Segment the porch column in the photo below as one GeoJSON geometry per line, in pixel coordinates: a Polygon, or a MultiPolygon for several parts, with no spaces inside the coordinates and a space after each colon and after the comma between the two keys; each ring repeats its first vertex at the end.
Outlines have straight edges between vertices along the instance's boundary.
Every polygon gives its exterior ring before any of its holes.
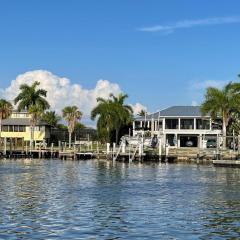
{"type": "Polygon", "coordinates": [[[199,141],[198,145],[201,150],[203,147],[203,138],[202,134],[199,134],[199,141]]]}
{"type": "Polygon", "coordinates": [[[180,137],[181,136],[177,135],[177,147],[180,148],[180,137]]]}
{"type": "Polygon", "coordinates": [[[151,137],[153,137],[154,131],[154,119],[152,117],[151,124],[151,137]]]}
{"type": "Polygon", "coordinates": [[[178,142],[177,133],[175,133],[174,140],[175,140],[174,143],[174,147],[178,147],[178,142]]]}
{"type": "Polygon", "coordinates": [[[194,118],[194,130],[196,130],[196,118],[194,118]]]}
{"type": "Polygon", "coordinates": [[[135,130],[135,121],[133,121],[133,130],[135,130]]]}
{"type": "Polygon", "coordinates": [[[165,118],[163,118],[162,123],[162,129],[164,132],[165,128],[165,118]]]}
{"type": "Polygon", "coordinates": [[[181,121],[179,117],[178,119],[178,129],[179,131],[181,129],[180,124],[181,126],[181,121]]]}

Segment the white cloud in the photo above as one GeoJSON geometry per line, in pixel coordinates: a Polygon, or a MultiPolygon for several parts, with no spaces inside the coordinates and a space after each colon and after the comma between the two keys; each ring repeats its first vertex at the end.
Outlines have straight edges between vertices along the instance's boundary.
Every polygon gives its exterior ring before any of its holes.
{"type": "Polygon", "coordinates": [[[136,103],[135,105],[130,104],[133,110],[133,112],[134,116],[138,114],[141,110],[147,111],[147,108],[141,104],[140,103],[136,103]]]}
{"type": "Polygon", "coordinates": [[[228,24],[235,23],[239,23],[240,21],[240,17],[236,16],[232,16],[228,17],[223,17],[209,18],[194,20],[187,20],[179,21],[175,23],[167,25],[158,25],[147,27],[143,27],[138,29],[139,31],[150,32],[161,32],[167,34],[169,34],[173,32],[177,29],[189,28],[201,26],[213,25],[228,24]]]}
{"type": "MultiPolygon", "coordinates": [[[[98,80],[94,88],[90,89],[84,89],[81,85],[77,84],[72,84],[70,80],[64,77],[60,77],[48,71],[42,70],[36,70],[27,72],[16,77],[16,79],[11,82],[10,86],[5,89],[0,89],[0,95],[5,98],[11,101],[15,98],[19,91],[19,86],[24,83],[31,84],[35,81],[40,81],[40,87],[47,90],[47,99],[53,109],[60,113],[63,108],[68,105],[74,105],[78,106],[80,110],[84,113],[83,118],[83,122],[90,124],[90,113],[92,109],[96,104],[96,98],[99,97],[108,98],[111,92],[115,95],[122,91],[119,85],[111,82],[107,80],[98,80]]],[[[141,104],[137,103],[134,108],[138,108],[141,104]]]]}

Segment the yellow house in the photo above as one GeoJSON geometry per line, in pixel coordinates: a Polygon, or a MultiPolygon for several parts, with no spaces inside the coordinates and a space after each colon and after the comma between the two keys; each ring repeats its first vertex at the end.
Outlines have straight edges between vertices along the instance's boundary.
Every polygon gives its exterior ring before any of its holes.
{"type": "MultiPolygon", "coordinates": [[[[2,122],[2,127],[1,138],[5,138],[12,141],[17,145],[21,145],[30,142],[31,138],[31,123],[30,125],[31,116],[27,111],[17,112],[18,111],[13,111],[11,115],[8,119],[4,119],[2,122]]],[[[41,121],[39,121],[35,127],[34,132],[34,136],[33,141],[38,142],[46,141],[50,138],[50,134],[49,127],[45,122],[41,121]]]]}

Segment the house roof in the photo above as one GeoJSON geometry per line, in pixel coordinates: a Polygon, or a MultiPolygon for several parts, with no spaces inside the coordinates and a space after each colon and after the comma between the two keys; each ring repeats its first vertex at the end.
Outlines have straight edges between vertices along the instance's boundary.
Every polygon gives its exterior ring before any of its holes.
{"type": "MultiPolygon", "coordinates": [[[[30,118],[10,118],[2,120],[2,125],[15,125],[28,126],[32,125],[30,123],[30,118]]],[[[35,125],[39,126],[48,125],[48,124],[42,121],[37,121],[39,122],[35,125]]]]}
{"type": "MultiPolygon", "coordinates": [[[[160,117],[201,117],[202,115],[200,108],[200,106],[174,106],[167,108],[157,112],[150,114],[149,113],[146,117],[147,120],[155,119],[157,119],[160,117]]],[[[134,119],[137,120],[143,120],[146,118],[144,117],[138,117],[134,119]]],[[[210,116],[209,114],[205,116],[210,116]]]]}

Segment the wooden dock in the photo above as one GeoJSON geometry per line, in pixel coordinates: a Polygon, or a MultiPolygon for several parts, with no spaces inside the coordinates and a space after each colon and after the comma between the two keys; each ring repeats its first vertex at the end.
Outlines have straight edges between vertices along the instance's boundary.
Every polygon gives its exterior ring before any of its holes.
{"type": "Polygon", "coordinates": [[[213,160],[213,162],[214,166],[227,167],[235,167],[240,168],[240,160],[213,160]]]}

